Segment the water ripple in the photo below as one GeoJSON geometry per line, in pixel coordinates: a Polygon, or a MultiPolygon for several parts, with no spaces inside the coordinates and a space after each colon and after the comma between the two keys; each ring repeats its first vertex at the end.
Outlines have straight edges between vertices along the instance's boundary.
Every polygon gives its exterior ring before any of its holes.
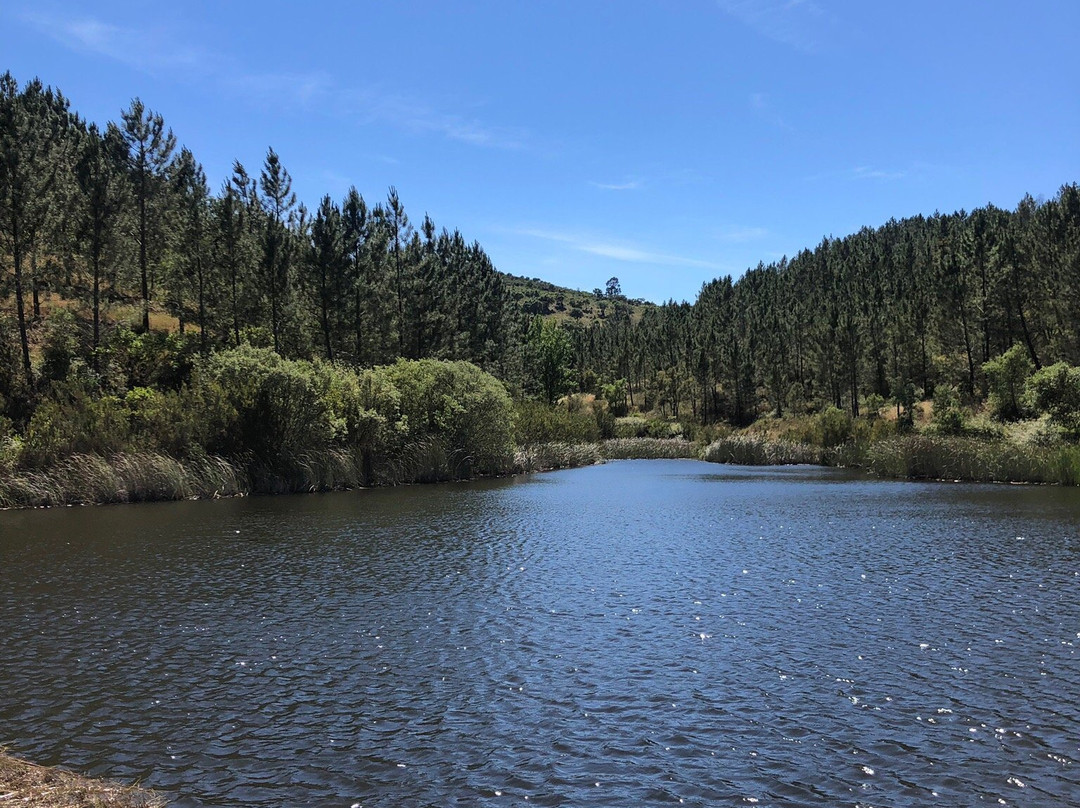
{"type": "Polygon", "coordinates": [[[0,742],[28,756],[167,790],[177,806],[716,805],[1077,804],[1080,751],[1080,565],[1077,491],[1045,488],[888,483],[817,469],[730,469],[684,461],[620,462],[526,479],[321,496],[0,514],[0,742]]]}

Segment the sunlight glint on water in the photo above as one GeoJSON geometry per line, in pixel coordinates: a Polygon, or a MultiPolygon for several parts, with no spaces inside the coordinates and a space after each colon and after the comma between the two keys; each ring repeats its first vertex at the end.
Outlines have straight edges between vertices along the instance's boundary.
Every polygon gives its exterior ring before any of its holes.
{"type": "Polygon", "coordinates": [[[229,805],[528,805],[949,804],[1069,805],[1080,791],[1080,586],[1080,494],[1066,489],[879,482],[814,468],[744,469],[678,461],[625,462],[516,480],[318,496],[0,514],[1,742],[24,756],[168,790],[178,806],[229,805]]]}

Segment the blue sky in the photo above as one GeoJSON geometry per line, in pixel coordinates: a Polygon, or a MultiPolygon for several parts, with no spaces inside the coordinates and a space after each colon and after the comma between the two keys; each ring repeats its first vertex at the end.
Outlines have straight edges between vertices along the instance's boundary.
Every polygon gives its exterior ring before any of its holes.
{"type": "Polygon", "coordinates": [[[238,158],[254,174],[272,145],[292,175],[299,197],[313,208],[325,192],[339,200],[352,184],[373,204],[394,184],[414,222],[424,215],[481,243],[501,270],[591,291],[616,275],[631,298],[693,300],[703,282],[757,265],[888,219],[993,204],[1012,209],[1024,193],[1050,198],[1063,183],[1080,181],[1080,95],[1076,51],[1080,4],[1075,0],[946,0],[887,3],[852,0],[609,0],[352,2],[27,2],[8,0],[0,10],[0,65],[22,81],[35,76],[61,89],[85,118],[114,121],[135,95],[159,113],[202,162],[216,189],[238,158]]]}

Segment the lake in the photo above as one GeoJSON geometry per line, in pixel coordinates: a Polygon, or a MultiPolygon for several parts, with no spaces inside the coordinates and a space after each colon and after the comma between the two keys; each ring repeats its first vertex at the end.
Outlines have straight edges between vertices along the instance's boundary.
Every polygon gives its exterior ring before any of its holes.
{"type": "Polygon", "coordinates": [[[1080,490],[1048,487],[891,482],[818,467],[745,468],[686,461],[629,461],[521,478],[322,495],[0,512],[0,744],[27,758],[159,788],[178,806],[520,806],[1077,805],[1080,788],[1080,490]]]}

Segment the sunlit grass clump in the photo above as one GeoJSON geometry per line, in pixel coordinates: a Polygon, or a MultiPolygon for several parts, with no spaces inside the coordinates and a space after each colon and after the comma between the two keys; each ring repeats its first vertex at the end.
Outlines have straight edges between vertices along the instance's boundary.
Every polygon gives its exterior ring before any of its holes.
{"type": "Polygon", "coordinates": [[[743,434],[721,438],[708,445],[704,450],[703,459],[709,462],[724,463],[740,465],[782,465],[811,464],[820,465],[824,463],[824,448],[806,443],[770,440],[766,438],[743,434]]]}
{"type": "Polygon", "coordinates": [[[921,435],[911,435],[880,441],[870,446],[867,453],[867,469],[883,476],[925,479],[1075,484],[1080,483],[1080,447],[1072,445],[1042,446],[1001,440],[991,441],[974,438],[921,435]]]}
{"type": "Polygon", "coordinates": [[[636,438],[616,438],[603,441],[600,445],[600,452],[604,458],[613,460],[618,459],[667,459],[698,458],[700,451],[699,445],[683,439],[638,437],[636,438]]]}

